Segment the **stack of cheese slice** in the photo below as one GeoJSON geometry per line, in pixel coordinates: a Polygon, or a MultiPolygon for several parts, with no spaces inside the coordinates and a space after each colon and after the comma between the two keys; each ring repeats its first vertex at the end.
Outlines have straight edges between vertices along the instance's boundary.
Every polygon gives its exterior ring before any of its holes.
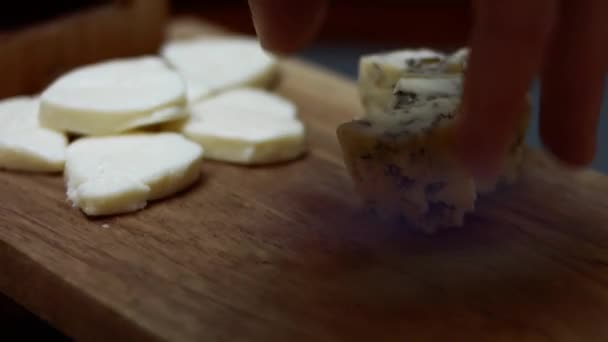
{"type": "Polygon", "coordinates": [[[241,164],[267,164],[295,159],[306,151],[304,126],[297,116],[297,108],[292,102],[262,89],[248,88],[268,86],[277,74],[277,60],[262,50],[256,39],[238,37],[234,38],[211,38],[169,43],[162,49],[162,57],[150,56],[111,60],[78,68],[58,78],[37,98],[21,97],[0,101],[0,168],[23,171],[55,172],[64,170],[68,199],[86,214],[93,216],[125,213],[141,209],[151,200],[167,197],[193,184],[199,177],[203,150],[209,159],[241,164]],[[67,133],[79,137],[68,146],[67,133]],[[154,133],[157,129],[174,131],[154,133]]]}
{"type": "Polygon", "coordinates": [[[387,55],[367,56],[361,59],[359,83],[362,101],[366,109],[366,118],[341,125],[337,132],[347,167],[355,183],[357,189],[371,209],[381,217],[390,219],[402,217],[408,220],[413,228],[431,233],[440,227],[462,226],[465,214],[474,210],[477,194],[492,191],[498,184],[511,183],[516,180],[522,157],[522,144],[528,121],[530,110],[526,110],[519,134],[513,141],[502,176],[496,180],[476,179],[466,171],[457,159],[452,148],[452,133],[462,91],[462,76],[466,63],[467,49],[448,56],[426,50],[392,52],[387,55]]]}

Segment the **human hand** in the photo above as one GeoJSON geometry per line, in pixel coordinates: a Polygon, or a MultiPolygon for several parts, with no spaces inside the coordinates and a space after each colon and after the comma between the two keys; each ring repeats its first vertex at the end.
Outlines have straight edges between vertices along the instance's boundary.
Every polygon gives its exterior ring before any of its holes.
{"type": "MultiPolygon", "coordinates": [[[[477,175],[493,175],[497,172],[523,112],[525,95],[533,78],[538,74],[542,80],[540,135],[547,148],[562,161],[573,166],[584,166],[591,162],[595,153],[597,128],[605,75],[608,68],[608,1],[602,0],[517,0],[507,1],[473,0],[475,23],[470,39],[471,56],[467,67],[463,98],[457,133],[458,149],[462,158],[477,175]]],[[[330,0],[249,0],[255,27],[263,46],[273,52],[288,53],[296,51],[312,40],[324,21],[330,0]]]]}

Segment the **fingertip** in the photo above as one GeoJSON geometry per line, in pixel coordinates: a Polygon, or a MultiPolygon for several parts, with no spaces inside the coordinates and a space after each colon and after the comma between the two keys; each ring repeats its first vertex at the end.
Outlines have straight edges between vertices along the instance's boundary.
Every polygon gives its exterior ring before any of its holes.
{"type": "Polygon", "coordinates": [[[602,99],[604,94],[605,75],[608,50],[604,43],[608,37],[604,14],[608,8],[607,2],[574,1],[565,3],[560,8],[560,21],[548,51],[542,75],[540,117],[540,136],[544,146],[551,156],[567,168],[579,169],[588,167],[594,160],[597,147],[597,138],[602,99]]]}
{"type": "Polygon", "coordinates": [[[476,21],[470,44],[471,54],[467,67],[464,83],[462,106],[456,133],[457,152],[461,161],[475,176],[486,178],[496,177],[501,171],[506,157],[517,131],[526,107],[525,100],[530,83],[540,66],[543,51],[554,23],[555,4],[552,0],[532,1],[519,0],[515,1],[475,1],[476,21]],[[514,60],[514,53],[525,57],[514,60]],[[520,20],[510,20],[516,17],[520,20]]]}
{"type": "Polygon", "coordinates": [[[588,167],[594,161],[596,150],[596,135],[592,132],[586,132],[582,139],[577,139],[575,130],[564,134],[559,130],[553,129],[547,125],[541,125],[540,136],[542,142],[548,152],[566,167],[577,169],[588,167]]]}
{"type": "Polygon", "coordinates": [[[249,4],[254,26],[263,48],[276,54],[283,55],[292,54],[301,49],[311,41],[321,28],[326,16],[328,8],[328,0],[295,1],[273,0],[249,0],[249,4]]]}
{"type": "Polygon", "coordinates": [[[484,131],[460,119],[456,127],[455,144],[457,157],[465,167],[474,177],[488,179],[497,177],[502,166],[504,153],[497,143],[493,141],[488,141],[484,131]]]}

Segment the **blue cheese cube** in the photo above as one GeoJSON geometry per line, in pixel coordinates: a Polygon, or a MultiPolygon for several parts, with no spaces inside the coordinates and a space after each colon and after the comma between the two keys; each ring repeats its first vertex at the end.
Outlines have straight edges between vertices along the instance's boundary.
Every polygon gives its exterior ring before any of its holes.
{"type": "Polygon", "coordinates": [[[405,218],[415,229],[430,233],[441,227],[462,226],[466,214],[474,211],[477,196],[494,191],[498,184],[510,184],[516,181],[523,158],[523,142],[529,119],[530,111],[528,107],[521,123],[519,133],[511,145],[501,177],[493,180],[476,179],[460,163],[452,149],[452,143],[455,119],[461,101],[463,76],[468,50],[462,49],[449,56],[435,55],[429,56],[430,52],[423,50],[414,51],[410,55],[424,56],[397,67],[393,59],[377,56],[364,58],[361,63],[360,91],[364,102],[369,105],[363,119],[342,124],[337,131],[345,162],[356,188],[368,206],[379,216],[386,219],[405,218]],[[384,76],[373,75],[374,71],[384,76]]]}
{"type": "Polygon", "coordinates": [[[441,227],[453,227],[462,225],[466,213],[473,212],[478,195],[493,191],[500,184],[510,184],[516,181],[523,158],[522,135],[515,140],[507,158],[502,175],[496,180],[475,179],[459,162],[451,148],[454,124],[454,115],[440,113],[431,116],[424,128],[415,122],[401,125],[399,129],[389,129],[366,120],[357,120],[340,125],[337,133],[347,168],[354,182],[356,190],[362,197],[369,208],[380,217],[386,219],[405,218],[415,229],[430,233],[441,227]]]}
{"type": "Polygon", "coordinates": [[[402,125],[400,131],[387,131],[381,126],[366,120],[360,120],[342,124],[337,131],[347,168],[353,179],[357,190],[361,195],[368,206],[381,218],[388,219],[404,217],[417,229],[427,232],[433,232],[436,228],[444,226],[459,226],[463,223],[464,214],[473,210],[477,194],[474,180],[456,161],[446,142],[450,137],[451,126],[446,124],[453,119],[448,116],[437,116],[433,123],[436,127],[424,134],[413,125],[402,125]]]}

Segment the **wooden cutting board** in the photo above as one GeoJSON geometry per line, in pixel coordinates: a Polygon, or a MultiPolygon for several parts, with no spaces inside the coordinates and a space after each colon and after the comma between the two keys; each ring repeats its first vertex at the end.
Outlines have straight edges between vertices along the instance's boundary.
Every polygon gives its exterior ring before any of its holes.
{"type": "Polygon", "coordinates": [[[4,16],[20,23],[21,26],[0,30],[0,73],[2,77],[0,84],[0,97],[39,93],[50,82],[60,75],[73,68],[106,59],[154,53],[162,42],[169,6],[168,0],[72,0],[72,1],[32,3],[16,2],[5,9],[4,16]],[[22,22],[22,18],[40,17],[45,19],[41,22],[22,22]],[[27,15],[26,8],[40,6],[27,15]],[[46,12],[56,13],[56,16],[46,17],[46,12]],[[17,6],[17,13],[12,13],[13,6],[17,6]],[[62,12],[69,8],[68,12],[62,12]]]}
{"type": "MultiPolygon", "coordinates": [[[[363,213],[344,168],[335,135],[335,127],[360,110],[354,85],[331,72],[290,59],[283,64],[283,77],[276,91],[296,102],[309,128],[310,154],[296,162],[270,167],[247,168],[206,162],[202,166],[203,180],[191,190],[173,198],[153,204],[139,213],[92,221],[66,203],[62,178],[58,177],[0,172],[0,290],[71,336],[81,340],[266,341],[549,341],[608,341],[608,203],[608,178],[593,171],[574,174],[561,170],[537,152],[528,154],[523,182],[511,190],[485,198],[463,228],[431,237],[409,233],[405,227],[382,225],[363,213]]],[[[198,27],[181,23],[172,32],[181,35],[199,32],[198,27]]]]}

